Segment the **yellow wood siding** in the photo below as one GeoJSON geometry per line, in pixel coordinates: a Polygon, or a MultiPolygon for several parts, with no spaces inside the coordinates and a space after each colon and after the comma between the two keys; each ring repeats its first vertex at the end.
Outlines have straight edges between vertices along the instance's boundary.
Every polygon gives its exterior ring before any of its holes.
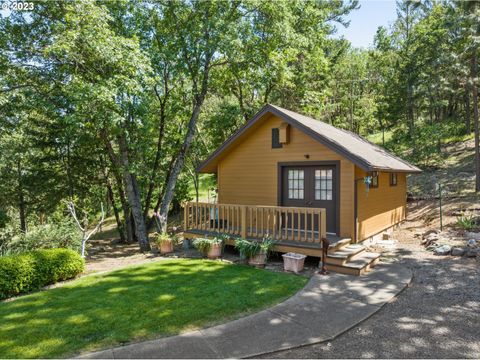
{"type": "MultiPolygon", "coordinates": [[[[362,240],[376,234],[389,227],[396,224],[405,219],[406,211],[406,174],[402,173],[397,173],[397,186],[390,186],[390,173],[379,173],[379,188],[370,188],[367,195],[365,185],[363,181],[357,181],[358,225],[358,240],[362,240]]],[[[363,178],[367,174],[362,170],[355,166],[355,178],[363,178]]]]}
{"type": "Polygon", "coordinates": [[[252,129],[238,145],[223,154],[217,169],[219,190],[219,203],[230,204],[255,205],[278,205],[278,162],[284,162],[329,161],[336,160],[340,161],[340,236],[352,237],[354,227],[354,177],[355,167],[353,163],[334,152],[294,127],[289,128],[289,143],[278,149],[271,149],[271,129],[279,127],[283,121],[272,115],[263,120],[259,126],[252,129]],[[309,158],[304,157],[308,154],[309,158]]]}

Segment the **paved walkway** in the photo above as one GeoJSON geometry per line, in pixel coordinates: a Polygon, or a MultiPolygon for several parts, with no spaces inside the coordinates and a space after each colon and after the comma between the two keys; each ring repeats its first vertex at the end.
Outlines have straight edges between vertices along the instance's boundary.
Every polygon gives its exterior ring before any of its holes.
{"type": "Polygon", "coordinates": [[[374,314],[386,303],[392,299],[410,283],[413,274],[409,269],[398,264],[382,264],[366,276],[356,277],[332,273],[327,276],[314,275],[304,289],[283,303],[255,314],[221,325],[176,336],[132,344],[81,356],[85,358],[240,358],[251,357],[262,354],[330,340],[374,314]]]}

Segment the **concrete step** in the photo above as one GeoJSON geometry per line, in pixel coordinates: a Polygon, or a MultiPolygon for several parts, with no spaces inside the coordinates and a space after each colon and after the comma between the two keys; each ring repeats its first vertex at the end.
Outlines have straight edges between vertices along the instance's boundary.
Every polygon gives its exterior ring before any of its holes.
{"type": "Polygon", "coordinates": [[[327,270],[344,274],[353,275],[359,276],[364,274],[372,269],[378,262],[381,255],[382,254],[363,251],[355,255],[347,262],[343,265],[329,264],[327,262],[327,270]]]}
{"type": "Polygon", "coordinates": [[[357,244],[351,244],[344,246],[337,250],[328,253],[326,260],[326,264],[339,265],[344,265],[351,259],[358,254],[364,252],[366,248],[364,246],[357,244]]]}

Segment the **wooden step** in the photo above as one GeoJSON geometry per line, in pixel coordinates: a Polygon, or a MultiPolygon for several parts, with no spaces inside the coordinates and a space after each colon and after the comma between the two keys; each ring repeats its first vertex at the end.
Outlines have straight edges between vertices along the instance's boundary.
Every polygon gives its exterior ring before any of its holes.
{"type": "Polygon", "coordinates": [[[326,266],[328,271],[331,271],[349,275],[355,275],[357,276],[362,275],[371,270],[378,262],[381,254],[377,253],[367,252],[363,251],[352,257],[347,263],[343,265],[327,264],[326,266]]]}
{"type": "Polygon", "coordinates": [[[329,245],[328,252],[332,252],[338,250],[343,247],[349,245],[351,242],[351,238],[343,238],[333,242],[329,245]]]}
{"type": "Polygon", "coordinates": [[[350,244],[345,246],[344,246],[339,249],[332,252],[329,251],[328,256],[327,254],[326,264],[339,265],[345,265],[349,261],[355,256],[362,252],[364,252],[366,248],[364,246],[356,244],[350,244]]]}

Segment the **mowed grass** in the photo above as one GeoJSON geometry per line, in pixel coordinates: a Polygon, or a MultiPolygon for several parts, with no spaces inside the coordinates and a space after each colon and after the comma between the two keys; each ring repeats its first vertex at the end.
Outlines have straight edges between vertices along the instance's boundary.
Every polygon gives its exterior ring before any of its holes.
{"type": "Polygon", "coordinates": [[[272,272],[218,261],[177,259],[161,261],[85,277],[75,280],[60,287],[27,295],[14,300],[0,303],[0,358],[13,358],[62,357],[75,355],[82,352],[105,348],[123,343],[176,334],[229,320],[270,306],[292,295],[305,285],[307,278],[289,274],[272,272]]]}

